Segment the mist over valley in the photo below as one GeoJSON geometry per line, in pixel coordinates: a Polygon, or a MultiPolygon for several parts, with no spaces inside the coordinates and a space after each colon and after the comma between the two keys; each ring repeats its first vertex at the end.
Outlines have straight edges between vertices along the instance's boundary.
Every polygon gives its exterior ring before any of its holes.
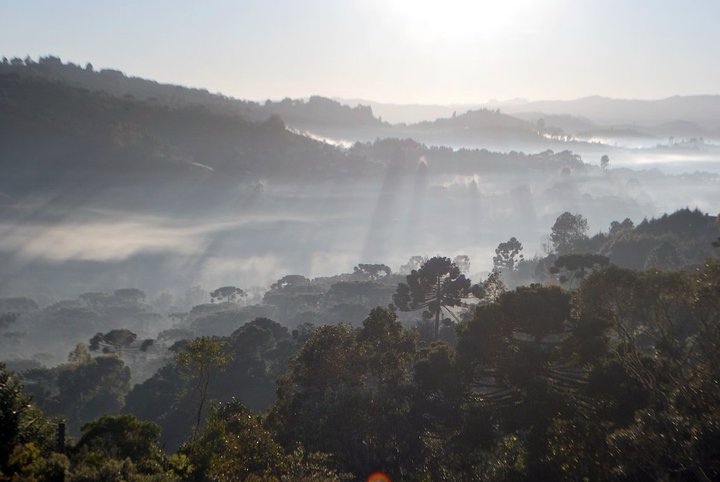
{"type": "Polygon", "coordinates": [[[49,5],[39,1],[0,6],[0,46],[14,54],[0,60],[0,481],[348,481],[720,480],[720,108],[716,4],[679,8],[666,2],[586,4],[562,0],[493,2],[389,0],[382,2],[173,3],[49,5]]]}
{"type": "Polygon", "coordinates": [[[382,262],[397,269],[410,255],[467,254],[472,258],[474,273],[488,272],[494,246],[513,235],[524,241],[527,251],[541,256],[544,237],[557,215],[568,209],[587,216],[591,232],[606,231],[611,222],[625,216],[637,222],[685,207],[711,212],[719,201],[717,147],[712,138],[682,142],[680,133],[646,148],[603,143],[551,137],[530,122],[493,110],[479,110],[410,126],[379,121],[368,107],[350,107],[324,98],[257,104],[124,76],[118,72],[95,72],[48,57],[35,62],[2,65],[4,182],[0,250],[8,273],[0,285],[3,295],[17,295],[31,286],[49,300],[98,288],[137,287],[153,293],[169,289],[177,294],[199,284],[207,287],[226,284],[266,287],[283,274],[297,273],[311,278],[345,272],[361,262],[382,262]],[[350,139],[348,146],[317,141],[302,133],[350,139]],[[600,156],[610,156],[610,169],[600,168],[600,156]],[[520,147],[501,150],[506,142],[520,147]],[[478,147],[495,143],[494,150],[478,147]]]}

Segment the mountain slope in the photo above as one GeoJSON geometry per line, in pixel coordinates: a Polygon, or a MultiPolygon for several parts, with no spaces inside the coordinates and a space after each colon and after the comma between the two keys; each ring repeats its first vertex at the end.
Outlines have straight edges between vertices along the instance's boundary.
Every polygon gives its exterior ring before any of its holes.
{"type": "Polygon", "coordinates": [[[112,186],[158,186],[187,183],[200,187],[265,178],[298,180],[331,178],[353,174],[369,166],[360,159],[353,159],[343,151],[288,131],[277,116],[262,122],[251,122],[238,115],[219,114],[201,106],[172,107],[85,90],[39,79],[0,74],[0,168],[0,191],[13,198],[46,189],[55,189],[70,195],[78,190],[95,191],[112,186]]]}
{"type": "Polygon", "coordinates": [[[494,141],[511,139],[542,141],[524,121],[492,111],[484,110],[470,111],[461,115],[408,125],[401,124],[393,125],[383,121],[374,115],[371,107],[362,105],[351,107],[334,100],[314,95],[308,99],[286,99],[261,103],[240,100],[209,92],[202,89],[191,89],[128,76],[116,70],[107,70],[96,71],[89,65],[84,68],[73,64],[64,64],[58,57],[44,57],[37,61],[16,59],[0,64],[0,74],[14,75],[20,78],[57,82],[95,92],[102,92],[118,98],[141,101],[149,105],[173,108],[202,108],[218,115],[238,116],[250,121],[262,122],[274,115],[279,115],[286,124],[296,130],[331,139],[344,139],[350,141],[369,141],[385,137],[417,137],[420,141],[436,143],[470,142],[476,145],[494,141]]]}

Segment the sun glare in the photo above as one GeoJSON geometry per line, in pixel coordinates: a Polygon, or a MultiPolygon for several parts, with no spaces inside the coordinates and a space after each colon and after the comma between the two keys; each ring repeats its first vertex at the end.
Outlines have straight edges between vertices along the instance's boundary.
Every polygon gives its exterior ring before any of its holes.
{"type": "Polygon", "coordinates": [[[458,42],[491,39],[501,35],[525,31],[537,13],[536,3],[529,0],[509,0],[501,1],[479,0],[446,0],[442,2],[430,0],[390,0],[378,4],[384,10],[392,15],[394,20],[404,27],[405,33],[409,39],[420,42],[431,41],[458,42]]]}

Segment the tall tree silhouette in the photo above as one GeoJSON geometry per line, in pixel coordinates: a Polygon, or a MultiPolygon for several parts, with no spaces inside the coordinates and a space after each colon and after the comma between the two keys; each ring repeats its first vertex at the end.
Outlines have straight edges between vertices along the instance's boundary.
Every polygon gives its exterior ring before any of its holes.
{"type": "Polygon", "coordinates": [[[428,319],[435,317],[435,337],[438,338],[441,312],[444,307],[449,313],[449,307],[461,305],[463,296],[470,290],[470,280],[465,277],[457,266],[448,258],[439,256],[430,259],[422,265],[420,269],[412,271],[406,278],[407,283],[400,283],[393,297],[393,302],[402,311],[413,311],[424,309],[423,316],[428,319]]]}
{"type": "Polygon", "coordinates": [[[568,254],[574,250],[578,242],[586,239],[586,233],[588,229],[587,219],[578,213],[574,215],[566,211],[557,218],[551,229],[550,240],[555,251],[559,255],[568,254]]]}
{"type": "Polygon", "coordinates": [[[495,250],[496,255],[493,259],[494,268],[501,270],[513,271],[515,268],[518,262],[523,260],[524,256],[520,253],[523,249],[522,245],[515,237],[511,237],[507,242],[501,242],[495,250]]]}
{"type": "Polygon", "coordinates": [[[189,341],[183,350],[176,355],[176,361],[181,368],[186,371],[189,377],[193,380],[199,399],[196,421],[193,430],[192,440],[194,445],[201,424],[203,407],[207,399],[210,379],[215,372],[222,369],[230,362],[231,358],[224,353],[222,343],[206,336],[189,341]]]}

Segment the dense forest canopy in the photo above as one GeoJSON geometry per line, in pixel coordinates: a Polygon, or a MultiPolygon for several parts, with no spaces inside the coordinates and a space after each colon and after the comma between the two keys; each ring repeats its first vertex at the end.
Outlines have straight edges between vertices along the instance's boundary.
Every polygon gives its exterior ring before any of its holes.
{"type": "Polygon", "coordinates": [[[282,276],[254,303],[240,287],[224,286],[209,293],[187,312],[157,313],[140,289],[119,289],[112,293],[89,293],[44,308],[30,298],[2,298],[4,351],[46,338],[55,347],[61,339],[68,350],[67,361],[56,365],[47,359],[8,359],[2,369],[3,407],[22,407],[3,415],[4,433],[11,434],[0,456],[5,474],[86,480],[122,473],[122,480],[235,480],[249,478],[361,479],[378,470],[403,480],[472,478],[486,480],[599,478],[638,480],[675,476],[708,481],[720,475],[716,450],[718,406],[716,348],[718,343],[720,276],[717,248],[720,226],[715,217],[687,209],[640,223],[613,222],[608,231],[589,237],[582,214],[562,213],[551,228],[551,252],[545,257],[524,258],[522,243],[515,238],[498,244],[491,275],[474,283],[465,277],[471,259],[413,256],[398,274],[385,264],[360,264],[350,273],[312,280],[300,275],[282,276]],[[70,440],[64,447],[57,446],[55,428],[63,420],[70,440]]]}

